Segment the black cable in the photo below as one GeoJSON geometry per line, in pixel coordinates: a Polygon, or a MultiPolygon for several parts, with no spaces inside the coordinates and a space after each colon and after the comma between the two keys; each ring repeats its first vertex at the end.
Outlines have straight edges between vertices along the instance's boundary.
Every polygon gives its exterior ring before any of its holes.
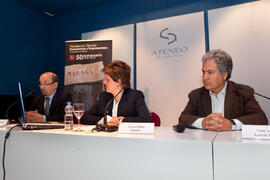
{"type": "Polygon", "coordinates": [[[5,152],[7,139],[9,138],[10,134],[10,133],[12,130],[13,129],[18,126],[20,126],[20,124],[18,124],[10,128],[8,132],[6,133],[4,142],[3,153],[2,159],[3,173],[3,180],[5,180],[6,173],[5,170],[5,152]]]}
{"type": "MultiPolygon", "coordinates": [[[[6,111],[5,118],[8,119],[9,110],[15,105],[19,102],[20,102],[20,99],[18,99],[18,100],[9,106],[8,107],[6,111]]],[[[35,92],[35,89],[32,89],[29,93],[24,96],[23,99],[25,99],[31,95],[35,92]]]]}
{"type": "Polygon", "coordinates": [[[122,88],[116,95],[111,98],[105,107],[104,112],[104,116],[103,118],[104,122],[105,123],[96,125],[96,127],[92,129],[92,132],[96,131],[98,132],[102,131],[107,132],[113,132],[118,130],[118,126],[108,125],[107,124],[107,109],[108,107],[111,103],[124,89],[122,88]]]}
{"type": "Polygon", "coordinates": [[[114,98],[111,98],[105,107],[104,112],[104,123],[103,123],[106,127],[107,125],[107,109],[111,102],[124,90],[123,88],[116,94],[117,95],[112,97],[114,98]]]}
{"type": "Polygon", "coordinates": [[[254,94],[255,94],[262,97],[267,99],[270,100],[270,98],[261,94],[254,92],[254,94]]]}

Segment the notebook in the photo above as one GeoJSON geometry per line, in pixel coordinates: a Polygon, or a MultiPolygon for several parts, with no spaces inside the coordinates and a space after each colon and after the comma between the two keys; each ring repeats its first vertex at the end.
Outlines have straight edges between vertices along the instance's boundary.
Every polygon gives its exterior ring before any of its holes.
{"type": "Polygon", "coordinates": [[[19,81],[18,83],[18,87],[19,91],[20,101],[22,111],[22,115],[23,117],[21,122],[21,126],[23,130],[34,130],[51,129],[59,129],[64,128],[64,124],[60,123],[42,123],[27,123],[27,121],[25,111],[23,98],[22,93],[21,83],[19,81]]]}

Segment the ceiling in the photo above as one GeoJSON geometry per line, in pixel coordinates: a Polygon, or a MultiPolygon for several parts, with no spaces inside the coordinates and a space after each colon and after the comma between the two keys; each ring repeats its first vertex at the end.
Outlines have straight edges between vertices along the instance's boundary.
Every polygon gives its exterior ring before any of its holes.
{"type": "Polygon", "coordinates": [[[69,14],[78,11],[85,9],[90,8],[101,5],[108,4],[112,2],[118,1],[120,0],[13,0],[20,3],[34,10],[39,12],[44,13],[44,11],[48,12],[47,15],[53,15],[57,16],[69,14]]]}

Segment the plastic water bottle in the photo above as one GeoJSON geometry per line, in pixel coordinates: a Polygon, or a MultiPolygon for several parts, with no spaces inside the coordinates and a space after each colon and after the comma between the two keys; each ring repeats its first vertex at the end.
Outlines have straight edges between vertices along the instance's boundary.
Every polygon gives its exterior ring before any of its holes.
{"type": "Polygon", "coordinates": [[[68,131],[72,131],[73,129],[73,112],[74,110],[72,104],[71,106],[71,102],[68,101],[66,106],[65,107],[65,113],[64,120],[65,130],[68,131]]]}

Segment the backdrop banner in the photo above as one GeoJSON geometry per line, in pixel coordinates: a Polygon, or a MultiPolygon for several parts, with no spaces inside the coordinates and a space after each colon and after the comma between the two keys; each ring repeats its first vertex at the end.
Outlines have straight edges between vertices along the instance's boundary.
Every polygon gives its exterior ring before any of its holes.
{"type": "Polygon", "coordinates": [[[172,17],[139,23],[137,25],[137,88],[143,91],[146,99],[146,102],[150,111],[156,112],[160,117],[162,126],[170,126],[176,124],[180,115],[187,103],[188,97],[188,93],[192,90],[201,86],[201,58],[205,51],[204,17],[203,12],[196,13],[172,17]]]}
{"type": "Polygon", "coordinates": [[[85,103],[85,109],[89,110],[91,106],[95,103],[100,92],[103,90],[102,81],[104,77],[103,73],[101,71],[105,65],[110,63],[112,60],[112,40],[93,41],[81,40],[76,41],[66,41],[66,46],[65,53],[66,51],[65,64],[65,89],[73,94],[73,103],[80,102],[85,103]]]}
{"type": "Polygon", "coordinates": [[[134,78],[134,28],[134,24],[128,24],[130,25],[119,26],[111,28],[98,30],[96,31],[86,32],[81,34],[81,39],[84,40],[112,40],[112,59],[115,60],[121,60],[125,62],[129,65],[131,66],[131,86],[133,89],[134,85],[133,86],[134,78]]]}

